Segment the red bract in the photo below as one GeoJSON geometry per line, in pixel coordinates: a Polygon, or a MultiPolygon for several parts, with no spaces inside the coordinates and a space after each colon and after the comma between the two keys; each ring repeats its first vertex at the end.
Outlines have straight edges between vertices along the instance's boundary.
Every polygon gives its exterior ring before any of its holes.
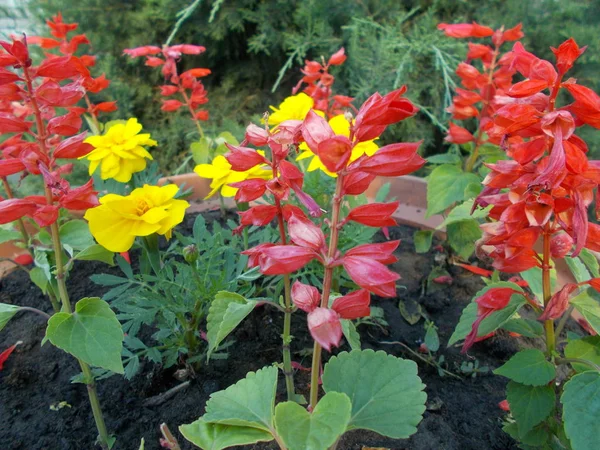
{"type": "Polygon", "coordinates": [[[320,302],[320,294],[317,288],[302,283],[297,281],[292,285],[291,292],[291,297],[295,306],[308,313],[312,312],[316,308],[317,308],[320,302]]]}
{"type": "Polygon", "coordinates": [[[395,282],[401,277],[396,273],[392,272],[381,263],[375,259],[365,256],[350,256],[346,255],[341,261],[345,269],[355,283],[364,289],[382,297],[396,297],[396,291],[395,282]]]}
{"type": "Polygon", "coordinates": [[[359,206],[350,211],[346,219],[348,221],[353,221],[365,225],[375,227],[395,226],[397,223],[392,217],[392,216],[399,206],[399,202],[392,202],[390,203],[375,203],[359,206]]]}
{"type": "Polygon", "coordinates": [[[471,24],[446,24],[444,23],[438,24],[437,28],[443,31],[447,36],[455,38],[479,38],[492,36],[494,32],[491,28],[477,24],[475,21],[471,24]]]}
{"type": "Polygon", "coordinates": [[[9,357],[14,351],[18,345],[19,345],[23,342],[19,341],[18,342],[11,346],[7,349],[0,353],[0,371],[3,370],[5,362],[6,362],[9,357]]]}
{"type": "Polygon", "coordinates": [[[309,330],[313,339],[329,352],[332,346],[339,346],[342,335],[342,329],[338,314],[331,309],[319,307],[309,313],[307,319],[309,330]]]}
{"type": "Polygon", "coordinates": [[[340,318],[351,320],[357,319],[363,317],[368,317],[370,314],[370,294],[367,290],[361,289],[335,299],[332,305],[332,309],[339,314],[340,318]]]}
{"type": "Polygon", "coordinates": [[[568,283],[562,289],[552,296],[550,300],[546,305],[542,314],[538,318],[538,320],[554,320],[560,318],[568,308],[569,304],[569,299],[574,291],[578,289],[578,284],[568,283]]]}

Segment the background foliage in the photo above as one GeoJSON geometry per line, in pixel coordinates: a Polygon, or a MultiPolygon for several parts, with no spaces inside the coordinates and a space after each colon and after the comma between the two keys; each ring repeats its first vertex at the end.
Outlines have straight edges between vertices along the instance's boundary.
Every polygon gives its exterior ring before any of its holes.
{"type": "MultiPolygon", "coordinates": [[[[258,116],[288,94],[301,75],[299,71],[304,59],[330,54],[343,45],[349,56],[346,64],[336,71],[336,92],[357,96],[357,105],[374,91],[387,92],[403,84],[409,85],[409,97],[423,109],[418,117],[391,130],[383,139],[425,139],[427,155],[442,151],[444,127],[448,117],[444,110],[449,104],[455,80],[453,73],[455,66],[466,55],[466,43],[444,37],[436,28],[437,23],[475,20],[492,27],[511,26],[522,20],[526,47],[542,57],[551,58],[550,46],[556,46],[570,36],[589,48],[576,66],[572,76],[594,89],[600,88],[598,73],[600,53],[600,0],[557,1],[553,0],[495,0],[482,2],[436,0],[203,0],[183,24],[172,42],[206,45],[207,52],[197,57],[185,57],[183,69],[197,66],[210,68],[214,73],[204,80],[209,91],[211,120],[206,124],[209,132],[230,131],[239,137],[252,116],[258,116]]],[[[165,42],[177,19],[177,13],[189,5],[193,0],[29,0],[30,15],[42,25],[43,19],[61,10],[66,20],[80,22],[80,30],[88,35],[98,56],[98,73],[104,71],[113,82],[105,96],[118,100],[119,110],[112,118],[137,117],[159,142],[160,148],[153,152],[163,171],[170,171],[179,166],[187,153],[193,129],[183,110],[180,116],[161,112],[157,85],[161,84],[159,71],[144,66],[142,59],[133,61],[121,55],[124,48],[165,42]]]]}

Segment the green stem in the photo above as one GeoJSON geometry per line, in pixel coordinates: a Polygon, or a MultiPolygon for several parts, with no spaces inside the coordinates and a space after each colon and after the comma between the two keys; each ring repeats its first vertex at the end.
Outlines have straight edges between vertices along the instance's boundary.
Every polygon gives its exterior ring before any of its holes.
{"type": "MultiPolygon", "coordinates": [[[[328,250],[328,261],[333,260],[337,249],[339,234],[339,230],[338,226],[339,222],[342,197],[342,191],[344,175],[340,173],[337,179],[335,193],[333,199],[332,218],[330,227],[331,232],[328,250]]],[[[321,362],[321,346],[315,341],[313,349],[313,356],[311,374],[310,397],[309,405],[314,409],[318,403],[319,385],[319,378],[321,362]]],[[[321,307],[327,308],[333,280],[333,267],[326,267],[325,269],[321,302],[321,307]]]]}
{"type": "Polygon", "coordinates": [[[577,363],[585,365],[599,372],[600,372],[600,366],[590,361],[584,359],[578,358],[556,358],[555,361],[558,364],[562,364],[577,363]]]}
{"type": "MultiPolygon", "coordinates": [[[[81,367],[87,387],[90,402],[99,435],[99,442],[103,449],[109,449],[109,436],[105,424],[97,393],[93,376],[89,367],[86,363],[79,359],[77,359],[81,367]]],[[[72,314],[72,309],[66,285],[64,265],[62,259],[62,247],[59,233],[58,222],[53,222],[50,227],[56,266],[56,278],[58,286],[59,295],[62,305],[62,310],[67,313],[72,314]]],[[[39,107],[35,98],[32,80],[30,76],[28,68],[25,66],[23,70],[30,102],[35,116],[37,131],[36,139],[43,154],[50,156],[50,153],[46,145],[47,134],[39,107]]],[[[49,187],[45,184],[44,188],[45,192],[46,201],[48,205],[53,205],[53,196],[49,187]]]]}
{"type": "MultiPolygon", "coordinates": [[[[546,308],[552,296],[551,278],[550,273],[551,268],[550,261],[550,231],[548,226],[544,229],[543,238],[543,252],[542,275],[543,299],[546,308]]],[[[551,356],[555,351],[556,344],[555,337],[554,323],[553,320],[546,320],[544,324],[546,339],[547,355],[551,356]]]]}

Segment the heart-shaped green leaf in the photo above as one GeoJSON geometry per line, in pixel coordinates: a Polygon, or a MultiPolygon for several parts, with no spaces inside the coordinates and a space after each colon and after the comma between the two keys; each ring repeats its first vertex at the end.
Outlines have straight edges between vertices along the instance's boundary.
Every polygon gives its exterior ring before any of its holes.
{"type": "Polygon", "coordinates": [[[209,309],[209,313],[207,319],[207,338],[209,342],[209,348],[207,354],[207,360],[212,353],[227,336],[232,331],[236,328],[245,317],[254,309],[256,302],[247,300],[239,294],[225,291],[218,292],[209,309]]]}
{"type": "Polygon", "coordinates": [[[18,306],[8,304],[0,303],[0,329],[1,331],[14,315],[18,312],[19,308],[18,306]]]}
{"type": "Polygon", "coordinates": [[[517,353],[507,362],[502,366],[494,371],[495,374],[504,376],[519,383],[531,386],[543,386],[547,384],[556,377],[556,373],[555,366],[547,360],[543,353],[537,349],[527,349],[517,353]]]}
{"type": "MultiPolygon", "coordinates": [[[[597,365],[600,365],[600,336],[588,336],[583,338],[570,341],[564,349],[565,355],[568,358],[581,359],[586,360],[597,365]]],[[[591,370],[595,370],[588,365],[573,362],[571,364],[574,370],[578,372],[582,372],[591,370]]]]}
{"type": "Polygon", "coordinates": [[[320,450],[330,448],[345,431],[349,421],[352,407],[350,400],[346,394],[334,392],[329,392],[320,400],[311,414],[305,408],[294,402],[279,403],[275,409],[275,425],[277,432],[289,450],[320,450]]]}
{"type": "Polygon", "coordinates": [[[565,431],[572,444],[573,450],[596,450],[600,441],[600,428],[598,425],[598,420],[600,413],[600,373],[596,371],[589,371],[577,375],[572,378],[565,384],[561,400],[563,407],[563,418],[565,426],[565,431]]]}
{"type": "Polygon", "coordinates": [[[593,329],[598,333],[600,333],[600,303],[589,295],[585,290],[570,301],[570,304],[574,306],[576,310],[580,312],[588,322],[593,329]]]}
{"type": "Polygon", "coordinates": [[[278,369],[272,366],[263,368],[255,372],[249,372],[244,379],[224,390],[212,394],[206,405],[206,412],[203,418],[206,422],[236,426],[257,428],[269,432],[273,429],[273,417],[277,380],[278,369]]]}
{"type": "Polygon", "coordinates": [[[322,379],[325,392],[337,392],[346,394],[352,402],[352,413],[348,429],[367,429],[394,438],[406,438],[415,433],[424,412],[427,395],[423,392],[424,386],[417,374],[417,366],[413,361],[405,360],[389,355],[382,351],[365,350],[344,352],[331,358],[325,367],[322,379]]]}
{"type": "Polygon", "coordinates": [[[121,357],[122,345],[124,336],[121,326],[114,313],[106,302],[98,298],[82,298],[76,305],[75,312],[71,314],[63,312],[56,313],[49,319],[46,333],[46,337],[51,343],[87,363],[91,365],[103,368],[120,374],[124,373],[121,357]]]}
{"type": "Polygon", "coordinates": [[[204,450],[220,450],[234,446],[245,445],[260,442],[264,442],[273,440],[271,433],[256,428],[207,423],[203,417],[190,424],[179,426],[180,433],[190,442],[204,450]]]}
{"type": "Polygon", "coordinates": [[[555,396],[554,389],[550,386],[528,386],[512,381],[507,385],[507,399],[512,413],[518,425],[519,435],[524,436],[532,430],[537,425],[547,418],[550,414],[555,404],[555,396]]]}

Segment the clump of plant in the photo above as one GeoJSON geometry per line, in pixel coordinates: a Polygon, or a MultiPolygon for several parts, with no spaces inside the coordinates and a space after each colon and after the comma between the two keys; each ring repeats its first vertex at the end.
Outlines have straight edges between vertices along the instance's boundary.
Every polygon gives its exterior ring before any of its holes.
{"type": "Polygon", "coordinates": [[[496,110],[485,132],[499,143],[509,159],[487,164],[490,171],[483,182],[485,187],[475,201],[475,205],[489,209],[490,221],[481,225],[483,236],[479,244],[480,251],[493,259],[493,267],[499,272],[512,273],[520,272],[530,288],[530,292],[514,282],[492,281],[476,295],[474,301],[466,308],[450,343],[464,339],[463,352],[467,352],[476,342],[510,321],[512,330],[539,339],[546,351],[532,348],[520,351],[494,372],[510,379],[507,390],[507,398],[511,414],[504,429],[526,448],[571,448],[575,450],[590,450],[598,446],[597,412],[600,407],[600,367],[597,356],[600,352],[600,343],[596,337],[582,337],[569,333],[563,336],[564,326],[574,308],[588,321],[592,331],[599,332],[600,304],[594,291],[600,288],[597,260],[586,250],[599,251],[600,226],[588,221],[588,211],[600,182],[600,164],[587,158],[587,145],[575,132],[585,124],[600,129],[600,96],[566,75],[584,50],[571,38],[552,50],[556,58],[555,64],[537,57],[516,42],[511,53],[512,66],[525,78],[506,91],[506,104],[496,110]],[[555,290],[552,281],[553,266],[564,258],[579,276],[577,283],[568,283],[555,290]],[[516,314],[526,305],[537,320],[521,318],[516,314]],[[560,104],[560,92],[568,93],[573,102],[560,104]],[[563,365],[567,372],[558,370],[563,365]]]}
{"type": "MultiPolygon", "coordinates": [[[[51,300],[54,312],[51,317],[40,311],[34,310],[48,319],[46,340],[77,358],[83,374],[76,380],[86,384],[90,402],[99,435],[98,441],[104,449],[111,447],[114,440],[106,429],[90,365],[122,373],[121,352],[123,336],[120,324],[108,305],[99,298],[82,298],[73,308],[66,283],[69,270],[75,260],[98,260],[112,263],[112,254],[94,242],[84,221],[67,219],[68,211],[82,211],[97,206],[98,200],[91,179],[82,186],[72,187],[64,177],[73,167],[72,161],[89,153],[93,148],[84,142],[86,134],[80,132],[82,122],[81,115],[89,109],[75,106],[87,94],[86,86],[94,85],[97,80],[92,78],[88,68],[91,60],[72,56],[78,44],[86,40],[84,36],[75,37],[69,41],[65,35],[77,25],[63,23],[58,16],[51,24],[54,35],[66,49],[63,56],[47,55],[37,66],[33,65],[26,38],[0,43],[4,50],[0,54],[0,86],[3,104],[9,104],[0,114],[0,131],[10,136],[4,143],[0,166],[8,198],[0,200],[0,224],[16,222],[26,246],[30,249],[35,261],[35,267],[29,271],[30,278],[51,300]],[[9,187],[6,177],[17,174],[38,177],[42,180],[43,194],[17,198],[9,187]],[[28,232],[25,221],[30,223],[35,232],[28,232]]],[[[2,327],[22,308],[15,305],[1,305],[2,327]]]]}
{"type": "MultiPolygon", "coordinates": [[[[506,31],[503,26],[496,30],[475,23],[451,24],[442,23],[437,27],[450,37],[461,39],[474,39],[491,38],[491,45],[469,42],[466,60],[458,64],[456,73],[463,87],[456,87],[451,106],[446,110],[452,115],[445,141],[452,144],[448,152],[427,159],[436,166],[428,177],[427,200],[427,216],[442,213],[447,215],[442,226],[446,228],[448,243],[461,259],[468,259],[474,251],[474,242],[482,236],[478,224],[487,216],[484,210],[474,216],[468,216],[475,198],[481,190],[481,180],[489,171],[486,165],[506,158],[501,148],[501,139],[489,133],[496,111],[506,104],[516,70],[513,61],[513,52],[501,50],[508,43],[520,40],[524,36],[520,24],[506,31]]],[[[431,242],[432,232],[422,231],[415,236],[420,244],[419,251],[428,250],[431,242]]]]}
{"type": "MultiPolygon", "coordinates": [[[[272,180],[256,182],[256,187],[249,180],[236,185],[239,195],[261,196],[268,189],[277,204],[255,206],[243,213],[242,223],[265,224],[276,218],[283,234],[280,244],[264,243],[247,250],[250,267],[259,267],[262,274],[289,276],[312,261],[317,261],[323,268],[322,289],[297,281],[289,288],[293,304],[307,313],[308,328],[314,340],[311,386],[308,410],[291,399],[275,406],[277,367],[265,367],[225,390],[212,395],[206,407],[206,414],[195,422],[180,428],[185,437],[202,448],[211,448],[224,438],[231,446],[275,439],[281,449],[335,448],[342,435],[349,429],[363,428],[396,438],[404,438],[415,432],[424,410],[425,395],[414,363],[379,352],[355,350],[332,358],[323,370],[322,381],[326,394],[319,400],[319,381],[322,347],[329,351],[340,343],[343,332],[341,320],[369,316],[370,293],[386,297],[396,296],[395,282],[400,277],[384,266],[396,260],[393,254],[398,241],[360,245],[341,254],[338,248],[339,233],[346,223],[352,221],[375,227],[390,225],[390,209],[395,210],[396,204],[370,204],[357,207],[341,218],[341,206],[346,196],[359,195],[367,189],[375,176],[399,176],[412,172],[425,163],[416,152],[420,143],[392,144],[384,147],[371,156],[365,154],[350,162],[354,147],[381,134],[387,126],[411,116],[418,110],[403,96],[404,88],[382,96],[376,93],[363,104],[350,128],[349,137],[337,135],[324,118],[311,110],[303,121],[283,121],[274,132],[253,126],[249,128],[254,145],[267,145],[271,151],[265,157],[252,148],[232,148],[227,157],[233,169],[243,170],[258,163],[265,163],[274,167],[272,180]],[[319,217],[321,212],[301,192],[302,173],[286,159],[291,149],[303,140],[328,171],[336,175],[336,186],[327,223],[329,239],[309,217],[319,217]],[[361,289],[343,295],[332,290],[335,267],[342,267],[361,289]],[[310,213],[298,207],[279,207],[278,202],[288,197],[293,190],[310,213]]],[[[232,316],[226,314],[221,321],[226,322],[232,316]]]]}

